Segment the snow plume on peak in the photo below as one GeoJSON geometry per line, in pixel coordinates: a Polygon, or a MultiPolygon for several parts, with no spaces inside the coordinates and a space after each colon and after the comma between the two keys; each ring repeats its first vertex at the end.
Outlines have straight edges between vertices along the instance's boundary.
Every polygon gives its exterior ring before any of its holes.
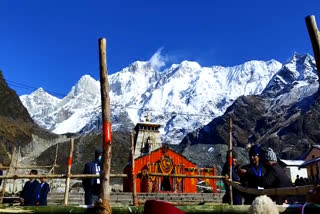
{"type": "Polygon", "coordinates": [[[161,55],[161,51],[163,50],[163,47],[162,47],[158,49],[148,61],[153,69],[158,71],[159,70],[166,65],[167,60],[168,62],[168,57],[166,56],[161,55]]]}

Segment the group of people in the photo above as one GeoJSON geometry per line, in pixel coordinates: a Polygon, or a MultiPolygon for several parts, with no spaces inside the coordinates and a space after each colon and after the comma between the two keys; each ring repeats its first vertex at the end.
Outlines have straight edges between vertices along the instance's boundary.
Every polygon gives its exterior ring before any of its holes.
{"type": "MultiPolygon", "coordinates": [[[[30,179],[30,180],[25,183],[19,197],[20,204],[23,206],[46,206],[47,204],[47,197],[49,190],[50,192],[50,187],[45,178],[40,178],[40,182],[33,178],[30,179]]],[[[32,175],[36,175],[38,174],[37,170],[31,170],[29,174],[32,175]]],[[[0,175],[3,175],[3,172],[0,168],[0,175]]],[[[2,183],[2,179],[0,179],[0,187],[2,183]]]]}
{"type": "Polygon", "coordinates": [[[301,177],[298,175],[297,174],[295,182],[295,186],[302,186],[306,185],[311,184],[310,180],[307,178],[301,177]]]}
{"type": "MultiPolygon", "coordinates": [[[[25,183],[19,197],[20,204],[23,206],[47,206],[47,197],[49,190],[50,192],[50,187],[45,178],[40,178],[40,182],[32,177],[30,180],[25,183]]],[[[99,199],[100,189],[100,183],[101,183],[99,178],[84,178],[83,181],[83,186],[85,193],[85,205],[93,205],[93,203],[99,199]]],[[[83,174],[95,174],[100,175],[101,171],[102,150],[98,148],[95,152],[95,160],[91,162],[86,164],[84,168],[83,174]]],[[[29,174],[32,175],[37,175],[39,171],[35,170],[31,170],[29,174]]],[[[0,168],[0,176],[4,173],[0,168]]],[[[0,185],[1,187],[2,180],[0,177],[0,185]]]]}
{"type": "MultiPolygon", "coordinates": [[[[49,190],[50,192],[50,187],[45,178],[40,178],[40,183],[37,179],[31,178],[30,180],[25,183],[23,188],[20,194],[20,202],[22,206],[46,206],[47,204],[47,197],[49,190]]],[[[29,175],[36,175],[38,174],[37,170],[31,170],[29,175]]]]}
{"type": "MultiPolygon", "coordinates": [[[[283,169],[279,166],[275,152],[269,147],[266,151],[262,151],[258,145],[255,145],[250,148],[249,155],[250,163],[240,168],[237,164],[237,154],[233,153],[232,160],[232,180],[239,183],[243,186],[248,188],[265,189],[287,187],[291,187],[292,185],[291,179],[288,176],[283,169]]],[[[233,188],[232,192],[233,204],[238,205],[242,204],[242,198],[244,198],[244,204],[249,205],[253,202],[257,195],[250,194],[241,192],[234,188],[233,188]]],[[[271,199],[278,204],[288,203],[288,198],[284,196],[271,196],[271,199]]],[[[226,189],[226,193],[223,199],[223,203],[230,203],[230,194],[229,185],[225,184],[226,189]]],[[[227,160],[223,168],[222,175],[227,176],[229,173],[229,164],[227,160]]]]}

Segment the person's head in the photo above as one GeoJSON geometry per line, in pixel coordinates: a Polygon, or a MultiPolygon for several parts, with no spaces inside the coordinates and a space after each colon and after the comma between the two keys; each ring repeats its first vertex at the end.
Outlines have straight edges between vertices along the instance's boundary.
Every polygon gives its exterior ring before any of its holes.
{"type": "Polygon", "coordinates": [[[249,153],[249,155],[250,163],[254,165],[259,165],[260,155],[261,150],[259,146],[258,145],[254,145],[250,148],[249,153]]]}
{"type": "Polygon", "coordinates": [[[232,154],[232,160],[233,166],[236,166],[238,162],[238,154],[237,153],[233,151],[232,154]]]}
{"type": "Polygon", "coordinates": [[[32,175],[37,175],[38,174],[37,170],[33,169],[32,169],[29,174],[32,175]]]}
{"type": "Polygon", "coordinates": [[[264,159],[266,164],[268,165],[272,165],[277,162],[277,158],[275,153],[272,148],[269,147],[266,151],[264,159]]]}
{"type": "Polygon", "coordinates": [[[46,178],[45,177],[41,177],[43,178],[40,178],[41,183],[45,183],[46,182],[46,178]]]}
{"type": "Polygon", "coordinates": [[[95,161],[98,161],[96,162],[101,163],[102,157],[102,152],[103,154],[102,149],[96,149],[95,152],[95,161]]]}
{"type": "MultiPolygon", "coordinates": [[[[29,174],[32,175],[37,175],[38,174],[37,170],[33,169],[32,169],[29,174]]],[[[30,182],[31,181],[35,180],[35,178],[30,178],[30,182]]]]}
{"type": "MultiPolygon", "coordinates": [[[[232,162],[233,166],[236,166],[238,162],[238,157],[237,153],[233,151],[232,154],[232,162]]],[[[227,154],[227,161],[229,161],[229,151],[227,154]]]]}

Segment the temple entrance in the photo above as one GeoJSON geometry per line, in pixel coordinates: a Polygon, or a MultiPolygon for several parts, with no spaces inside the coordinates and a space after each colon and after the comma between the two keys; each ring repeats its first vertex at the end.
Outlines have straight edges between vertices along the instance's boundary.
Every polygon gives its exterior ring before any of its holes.
{"type": "Polygon", "coordinates": [[[172,191],[172,189],[169,178],[168,177],[164,177],[161,183],[161,191],[172,191]]]}

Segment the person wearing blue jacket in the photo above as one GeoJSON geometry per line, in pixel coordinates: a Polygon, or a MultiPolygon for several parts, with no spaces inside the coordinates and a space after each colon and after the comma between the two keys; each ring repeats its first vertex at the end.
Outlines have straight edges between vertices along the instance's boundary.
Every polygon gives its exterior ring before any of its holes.
{"type": "MultiPolygon", "coordinates": [[[[241,181],[242,186],[249,188],[251,188],[262,189],[263,187],[261,183],[264,176],[266,172],[266,170],[263,164],[260,159],[261,159],[261,155],[262,153],[261,149],[258,145],[254,145],[249,149],[249,154],[250,164],[243,166],[239,171],[239,173],[241,181]]],[[[245,193],[241,193],[244,198],[244,204],[246,205],[250,205],[257,196],[257,195],[245,193]]]]}
{"type": "MultiPolygon", "coordinates": [[[[85,193],[85,204],[88,205],[93,205],[93,202],[98,200],[99,198],[101,183],[100,178],[84,178],[82,182],[82,185],[84,189],[85,193]]],[[[83,172],[83,174],[95,174],[100,175],[101,171],[101,167],[100,169],[101,164],[102,154],[102,150],[100,149],[96,149],[95,152],[95,160],[86,164],[85,165],[83,172]]]]}
{"type": "MultiPolygon", "coordinates": [[[[22,206],[34,206],[36,205],[37,195],[40,189],[40,184],[36,179],[32,179],[32,177],[30,180],[26,182],[21,193],[20,194],[20,201],[22,206]]],[[[30,175],[36,175],[38,174],[37,170],[31,170],[30,175]]]]}
{"type": "Polygon", "coordinates": [[[41,181],[39,191],[37,196],[36,205],[43,206],[47,206],[47,197],[49,190],[50,192],[50,187],[48,183],[47,183],[45,178],[40,178],[40,183],[41,181]]]}

